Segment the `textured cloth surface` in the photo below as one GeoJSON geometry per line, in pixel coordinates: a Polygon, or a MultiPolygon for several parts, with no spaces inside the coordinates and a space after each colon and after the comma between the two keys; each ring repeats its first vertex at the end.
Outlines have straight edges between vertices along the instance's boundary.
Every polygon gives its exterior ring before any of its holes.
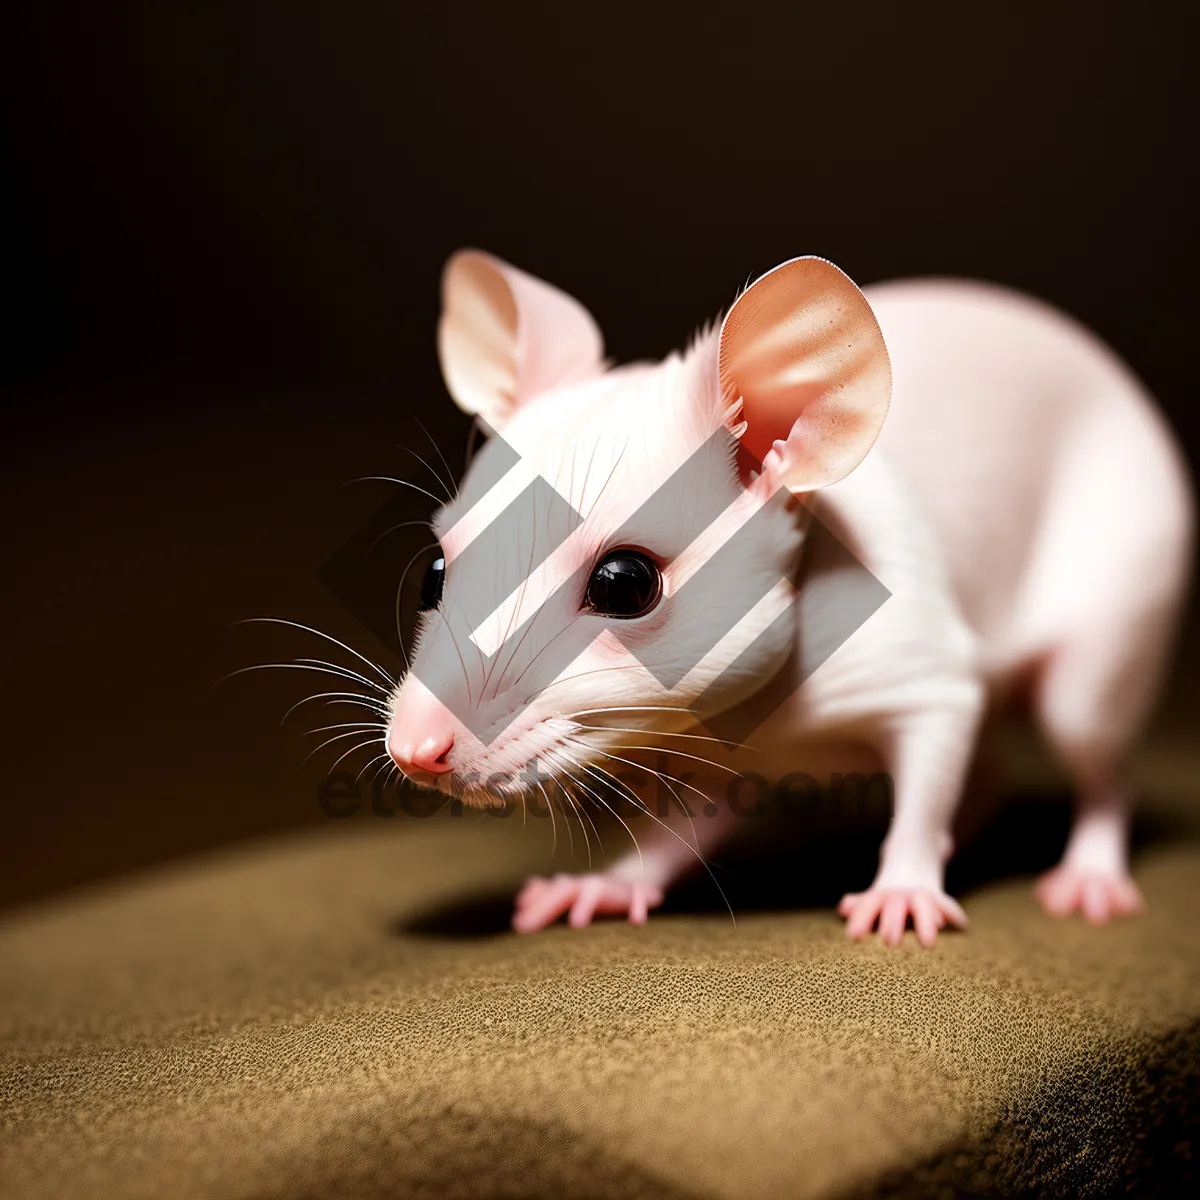
{"type": "Polygon", "coordinates": [[[755,1196],[938,1195],[964,1191],[1064,1195],[1173,1191],[1192,1178],[1200,1033],[1200,849],[1179,830],[1142,848],[1136,863],[1150,915],[1102,930],[1042,917],[1025,878],[1000,878],[969,892],[970,932],[943,937],[934,951],[850,944],[829,909],[741,911],[735,926],[719,902],[658,915],[641,931],[616,922],[519,938],[503,931],[508,896],[525,870],[545,868],[545,839],[512,821],[446,819],[348,824],[249,846],[12,913],[0,927],[3,1038],[1,1195],[16,1197],[755,1196]]]}

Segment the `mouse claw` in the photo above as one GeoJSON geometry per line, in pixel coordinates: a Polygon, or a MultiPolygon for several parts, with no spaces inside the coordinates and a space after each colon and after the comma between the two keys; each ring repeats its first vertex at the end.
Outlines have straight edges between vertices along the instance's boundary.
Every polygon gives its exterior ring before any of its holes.
{"type": "Polygon", "coordinates": [[[838,905],[838,914],[847,920],[847,933],[853,940],[861,940],[877,928],[880,941],[889,946],[899,946],[910,921],[920,944],[927,948],[935,945],[939,931],[949,925],[959,928],[966,928],[967,917],[960,905],[942,890],[934,888],[904,887],[874,887],[865,892],[846,894],[838,905]]]}
{"type": "Polygon", "coordinates": [[[1034,893],[1048,916],[1065,917],[1079,911],[1091,925],[1104,925],[1114,918],[1139,914],[1145,911],[1145,903],[1140,891],[1128,872],[1121,869],[1105,870],[1087,869],[1064,863],[1040,877],[1034,893]]]}
{"type": "Polygon", "coordinates": [[[625,915],[632,925],[646,924],[649,910],[662,904],[665,892],[657,884],[644,880],[629,880],[610,874],[589,873],[581,875],[557,875],[550,879],[531,877],[516,896],[512,927],[517,932],[533,932],[544,928],[565,915],[572,928],[585,928],[597,915],[625,915]]]}

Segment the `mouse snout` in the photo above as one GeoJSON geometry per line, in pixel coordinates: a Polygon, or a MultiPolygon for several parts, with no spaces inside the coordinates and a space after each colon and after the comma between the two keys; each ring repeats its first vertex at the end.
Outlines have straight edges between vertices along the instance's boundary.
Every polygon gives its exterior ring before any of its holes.
{"type": "Polygon", "coordinates": [[[413,777],[442,775],[454,769],[450,759],[455,743],[457,723],[447,707],[414,680],[402,687],[396,702],[387,740],[387,750],[394,763],[404,774],[413,777]]]}
{"type": "Polygon", "coordinates": [[[424,773],[434,775],[446,773],[453,769],[448,756],[454,744],[453,732],[447,729],[413,737],[393,728],[388,738],[388,751],[392,759],[405,774],[424,773]]]}

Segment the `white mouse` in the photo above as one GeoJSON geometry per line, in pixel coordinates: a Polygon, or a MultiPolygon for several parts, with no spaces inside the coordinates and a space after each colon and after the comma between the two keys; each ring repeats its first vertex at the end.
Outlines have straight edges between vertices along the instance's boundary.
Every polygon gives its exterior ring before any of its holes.
{"type": "Polygon", "coordinates": [[[452,397],[497,433],[474,458],[455,501],[434,517],[443,557],[430,573],[416,651],[389,705],[387,751],[404,776],[469,803],[610,804],[617,789],[639,795],[662,776],[682,803],[640,825],[639,846],[597,872],[531,879],[517,896],[513,928],[532,932],[565,915],[574,927],[611,913],[642,924],[670,887],[734,829],[730,781],[881,767],[894,779],[894,808],[872,887],[840,902],[850,935],[898,943],[910,921],[923,946],[967,917],[943,887],[953,823],[985,715],[1018,694],[1075,785],[1077,810],[1064,859],[1036,888],[1045,910],[1101,922],[1143,907],[1126,856],[1131,799],[1123,769],[1157,694],[1191,569],[1192,499],[1181,455],[1142,385],[1108,348],[1073,321],[1039,302],[989,285],[947,281],[892,283],[861,290],[823,258],[793,258],[742,291],[722,323],[661,363],[611,367],[593,318],[571,297],[482,252],[461,251],[445,267],[439,352],[452,397]],[[801,567],[817,521],[887,589],[868,617],[812,670],[812,651],[853,605],[845,562],[801,567]]]}

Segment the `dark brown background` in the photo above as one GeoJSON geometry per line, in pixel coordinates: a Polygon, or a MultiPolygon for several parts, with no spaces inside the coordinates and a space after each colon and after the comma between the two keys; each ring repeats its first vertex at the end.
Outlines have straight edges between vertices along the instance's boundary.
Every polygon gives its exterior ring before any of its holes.
{"type": "Polygon", "coordinates": [[[322,817],[315,790],[332,754],[300,766],[303,722],[280,732],[277,716],[306,689],[296,677],[261,674],[210,687],[227,669],[283,654],[321,653],[298,640],[228,626],[240,617],[270,612],[321,625],[375,655],[386,653],[315,576],[389,494],[339,486],[358,475],[411,471],[396,442],[421,448],[418,413],[457,461],[460,429],[437,378],[433,345],[438,267],[457,245],[480,244],[577,293],[597,314],[616,358],[659,354],[680,343],[751,276],[798,252],[829,256],[862,282],[908,273],[961,273],[1018,285],[1068,308],[1110,339],[1154,388],[1196,461],[1200,440],[1195,394],[1194,4],[818,5],[450,5],[413,15],[398,5],[45,3],[9,6],[0,29],[0,385],[5,400],[3,446],[6,665],[0,903],[9,903],[224,841],[322,817]]]}

